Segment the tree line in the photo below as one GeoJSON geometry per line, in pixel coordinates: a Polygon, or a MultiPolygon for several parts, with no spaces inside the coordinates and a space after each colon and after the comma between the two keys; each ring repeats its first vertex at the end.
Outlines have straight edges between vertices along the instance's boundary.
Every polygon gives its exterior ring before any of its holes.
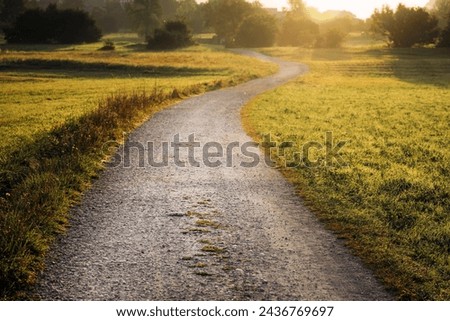
{"type": "Polygon", "coordinates": [[[348,12],[343,12],[325,21],[317,21],[310,15],[311,9],[307,8],[302,0],[289,0],[289,8],[281,12],[274,12],[263,8],[259,2],[250,2],[243,0],[210,0],[200,3],[193,0],[0,0],[0,26],[4,31],[7,40],[11,42],[52,42],[57,43],[97,41],[101,34],[129,30],[136,32],[147,39],[151,48],[173,48],[192,44],[191,33],[212,32],[216,34],[214,41],[230,47],[236,46],[247,47],[263,47],[277,44],[281,46],[325,47],[339,47],[348,33],[355,31],[372,33],[384,38],[391,47],[407,47],[433,45],[440,47],[450,47],[450,0],[432,0],[428,8],[409,8],[401,4],[394,10],[387,6],[375,11],[369,20],[363,21],[348,12]],[[42,24],[50,25],[59,31],[43,28],[42,24]],[[58,27],[57,22],[72,25],[58,27]],[[48,36],[42,36],[41,32],[48,32],[48,36]],[[78,35],[69,36],[64,33],[74,33],[78,35]],[[56,15],[62,15],[57,20],[56,15]]]}
{"type": "Polygon", "coordinates": [[[201,33],[203,26],[203,16],[200,11],[200,7],[195,0],[0,0],[0,29],[11,27],[17,18],[19,16],[26,11],[38,9],[46,10],[49,5],[56,5],[59,10],[78,10],[87,12],[95,22],[97,26],[104,34],[115,33],[121,31],[134,31],[144,34],[146,29],[150,30],[162,25],[163,21],[181,19],[196,33],[201,33]]]}
{"type": "Polygon", "coordinates": [[[372,32],[382,36],[391,47],[396,47],[401,48],[418,46],[435,45],[438,47],[450,47],[450,0],[437,0],[432,2],[433,4],[429,10],[424,8],[414,7],[411,8],[401,4],[394,10],[388,6],[384,6],[381,10],[375,10],[370,19],[372,32]]]}

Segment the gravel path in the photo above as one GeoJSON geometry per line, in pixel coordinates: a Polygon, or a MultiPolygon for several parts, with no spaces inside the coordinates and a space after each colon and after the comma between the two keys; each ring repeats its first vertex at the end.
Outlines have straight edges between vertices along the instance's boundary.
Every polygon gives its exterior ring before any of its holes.
{"type": "MultiPolygon", "coordinates": [[[[139,165],[138,148],[130,148],[131,164],[128,168],[111,164],[85,196],[81,205],[73,209],[70,230],[59,241],[48,257],[47,266],[36,289],[37,295],[46,300],[385,300],[391,298],[359,260],[353,256],[333,234],[327,231],[305,207],[291,185],[287,183],[279,172],[262,164],[249,168],[239,165],[252,160],[238,148],[233,148],[233,166],[208,167],[203,163],[179,167],[174,164],[178,156],[169,148],[169,166],[155,167],[148,165],[147,156],[139,165]]],[[[147,142],[154,142],[156,153],[161,158],[161,142],[172,142],[178,133],[182,142],[187,142],[189,134],[195,134],[195,141],[200,142],[202,147],[209,142],[216,142],[225,148],[233,141],[241,145],[251,140],[242,129],[240,121],[240,108],[252,97],[282,84],[306,72],[306,66],[277,60],[252,53],[258,57],[280,63],[280,72],[273,76],[256,80],[231,88],[212,92],[185,100],[153,117],[130,136],[125,146],[131,147],[139,143],[146,147],[147,142]]],[[[180,149],[180,160],[187,160],[187,147],[180,149]]],[[[195,159],[200,161],[202,157],[201,148],[196,148],[195,159]]],[[[261,153],[254,147],[248,149],[262,159],[261,153]]],[[[116,156],[123,157],[125,147],[116,156]]],[[[210,160],[220,160],[225,164],[225,157],[210,160]]],[[[194,147],[193,142],[182,145],[194,147]]]]}

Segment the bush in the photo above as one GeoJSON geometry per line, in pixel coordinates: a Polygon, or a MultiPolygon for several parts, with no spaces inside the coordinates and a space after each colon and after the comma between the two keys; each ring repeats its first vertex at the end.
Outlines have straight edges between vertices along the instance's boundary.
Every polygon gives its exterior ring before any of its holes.
{"type": "Polygon", "coordinates": [[[193,43],[191,31],[183,21],[169,21],[164,24],[163,28],[159,28],[154,30],[154,35],[148,39],[148,49],[167,50],[185,47],[195,44],[193,43]]]}
{"type": "Polygon", "coordinates": [[[334,30],[332,29],[338,30],[346,34],[353,32],[361,32],[366,31],[366,28],[364,20],[359,19],[352,15],[343,13],[337,17],[320,22],[320,29],[324,32],[334,30]]]}
{"type": "Polygon", "coordinates": [[[10,43],[56,43],[63,44],[82,43],[84,42],[89,43],[98,41],[102,36],[94,21],[89,16],[86,12],[79,10],[58,10],[55,5],[50,5],[46,10],[38,9],[33,9],[27,10],[19,16],[13,26],[4,30],[5,34],[5,39],[10,43]]]}
{"type": "Polygon", "coordinates": [[[289,17],[288,15],[282,25],[280,34],[279,39],[279,44],[283,46],[296,46],[309,47],[313,45],[316,39],[319,34],[319,25],[314,22],[306,17],[289,17]]]}
{"type": "Polygon", "coordinates": [[[113,41],[109,40],[105,40],[102,47],[98,50],[103,51],[114,51],[115,49],[115,45],[113,41]]]}
{"type": "Polygon", "coordinates": [[[336,29],[333,29],[328,31],[325,34],[318,37],[316,43],[316,47],[319,48],[340,48],[346,36],[344,33],[336,29]]]}
{"type": "Polygon", "coordinates": [[[265,13],[258,13],[247,17],[243,20],[238,29],[236,37],[236,45],[244,47],[270,47],[275,43],[275,39],[277,31],[276,20],[272,15],[265,13]]]}

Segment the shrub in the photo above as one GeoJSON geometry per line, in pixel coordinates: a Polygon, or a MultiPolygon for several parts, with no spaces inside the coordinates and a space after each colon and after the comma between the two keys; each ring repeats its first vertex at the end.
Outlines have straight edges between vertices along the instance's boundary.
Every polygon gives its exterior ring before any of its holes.
{"type": "Polygon", "coordinates": [[[336,29],[332,29],[328,31],[325,34],[318,37],[316,43],[316,47],[319,48],[340,48],[346,36],[344,33],[336,29]]]}
{"type": "Polygon", "coordinates": [[[98,50],[105,51],[114,51],[115,49],[115,45],[113,41],[109,40],[105,40],[102,47],[98,50]]]}
{"type": "Polygon", "coordinates": [[[337,16],[337,17],[320,22],[320,27],[321,31],[329,31],[335,29],[340,31],[346,34],[353,32],[361,32],[366,31],[366,26],[364,20],[358,19],[353,14],[342,13],[342,14],[337,16]]]}
{"type": "Polygon", "coordinates": [[[194,44],[192,37],[191,31],[183,21],[169,21],[164,24],[163,28],[159,28],[155,30],[153,36],[148,39],[148,48],[151,49],[162,50],[166,50],[180,48],[189,46],[194,44]]]}
{"type": "Polygon", "coordinates": [[[319,25],[314,22],[306,17],[298,17],[294,16],[292,17],[288,16],[285,20],[282,25],[280,34],[279,39],[279,44],[283,46],[296,46],[309,47],[313,45],[316,39],[319,34],[319,25]]]}
{"type": "Polygon", "coordinates": [[[89,43],[98,41],[101,37],[101,33],[93,21],[86,12],[79,10],[60,10],[54,5],[49,5],[46,10],[39,9],[33,9],[27,10],[19,16],[12,27],[4,29],[5,35],[5,39],[10,43],[58,43],[62,44],[81,43],[85,42],[89,43]]]}
{"type": "Polygon", "coordinates": [[[236,43],[238,46],[249,47],[269,47],[274,45],[275,39],[277,31],[276,20],[272,15],[265,13],[259,13],[246,17],[240,25],[237,32],[236,39],[236,43]]]}

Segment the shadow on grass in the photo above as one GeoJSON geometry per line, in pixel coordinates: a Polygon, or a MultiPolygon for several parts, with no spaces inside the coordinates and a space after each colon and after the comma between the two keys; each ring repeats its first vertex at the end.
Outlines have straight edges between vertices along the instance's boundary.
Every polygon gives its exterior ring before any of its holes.
{"type": "Polygon", "coordinates": [[[103,45],[102,41],[112,41],[120,47],[140,51],[145,48],[145,44],[134,34],[111,34],[103,37],[100,42],[85,44],[13,44],[7,43],[5,39],[0,35],[0,50],[7,51],[36,52],[44,52],[67,51],[85,51],[87,47],[91,50],[99,50],[103,45]]]}
{"type": "Polygon", "coordinates": [[[129,78],[130,76],[173,77],[200,76],[213,75],[226,72],[226,69],[197,68],[165,66],[140,66],[121,64],[114,64],[94,62],[94,63],[69,60],[58,60],[30,59],[22,60],[18,59],[16,60],[5,60],[0,63],[0,71],[14,71],[53,72],[60,73],[64,76],[76,77],[87,78],[85,77],[103,78],[118,77],[129,78]]]}
{"type": "Polygon", "coordinates": [[[19,51],[31,52],[40,51],[47,52],[58,51],[62,50],[67,51],[75,50],[75,46],[77,46],[78,45],[64,44],[59,45],[45,44],[16,44],[0,43],[0,50],[19,51]]]}
{"type": "Polygon", "coordinates": [[[363,54],[382,59],[384,63],[384,68],[392,72],[393,76],[403,81],[418,84],[425,84],[443,87],[448,87],[450,83],[450,49],[442,48],[404,48],[400,49],[391,49],[369,50],[363,53],[363,54]]]}
{"type": "Polygon", "coordinates": [[[350,76],[392,77],[410,83],[431,85],[441,87],[447,87],[450,83],[450,49],[444,48],[398,48],[370,49],[359,51],[346,48],[340,49],[316,49],[312,50],[308,58],[308,52],[304,53],[306,59],[310,59],[321,62],[332,63],[330,66],[340,72],[350,76]]]}
{"type": "Polygon", "coordinates": [[[125,49],[130,50],[136,52],[149,52],[150,50],[148,49],[146,44],[142,43],[134,43],[132,44],[124,45],[124,48],[127,48],[125,49]]]}
{"type": "Polygon", "coordinates": [[[346,50],[334,49],[314,49],[312,52],[311,60],[324,61],[338,61],[347,60],[351,59],[351,54],[350,52],[346,50]]]}

